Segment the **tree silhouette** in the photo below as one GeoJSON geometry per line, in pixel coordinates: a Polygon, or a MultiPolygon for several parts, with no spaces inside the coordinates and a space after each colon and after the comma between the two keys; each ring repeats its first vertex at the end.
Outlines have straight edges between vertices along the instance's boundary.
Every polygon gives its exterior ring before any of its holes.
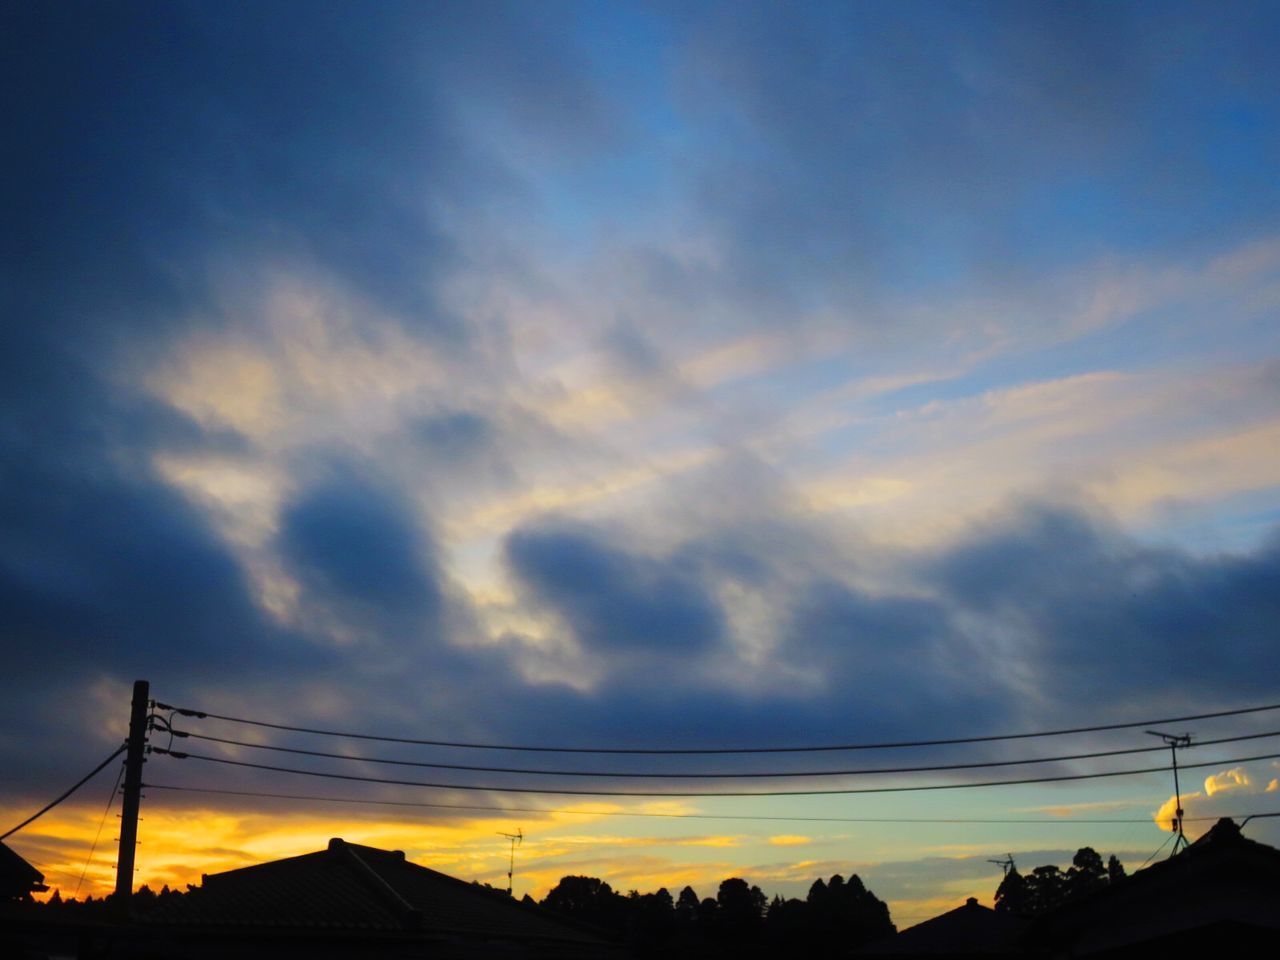
{"type": "Polygon", "coordinates": [[[816,941],[830,949],[845,949],[855,947],[895,931],[886,905],[866,889],[860,878],[853,874],[847,882],[838,873],[824,883],[820,878],[811,885],[806,902],[807,910],[807,927],[816,941]]]}
{"type": "Polygon", "coordinates": [[[684,925],[691,926],[697,921],[700,901],[696,893],[691,886],[686,885],[680,892],[675,905],[675,916],[677,923],[684,925]]]}
{"type": "Polygon", "coordinates": [[[1055,865],[1038,866],[1027,876],[1020,875],[1016,869],[1010,869],[1001,882],[995,894],[996,910],[1026,917],[1036,916],[1054,909],[1069,900],[1089,894],[1125,877],[1125,869],[1115,855],[1111,855],[1105,866],[1101,856],[1091,846],[1078,849],[1072,860],[1072,865],[1065,873],[1055,865]]]}
{"type": "MultiPolygon", "coordinates": [[[[859,877],[855,873],[842,888],[844,927],[851,944],[858,945],[895,932],[887,905],[867,889],[859,877]]],[[[832,890],[832,885],[827,889],[832,890]]]]}
{"type": "Polygon", "coordinates": [[[995,894],[995,907],[997,911],[1008,913],[1018,916],[1029,916],[1031,912],[1029,891],[1026,879],[1013,867],[1007,871],[995,894]]]}
{"type": "Polygon", "coordinates": [[[615,893],[607,882],[594,877],[580,876],[565,876],[547,895],[542,902],[543,906],[569,917],[585,922],[607,927],[613,927],[621,914],[622,898],[615,893]]]}
{"type": "Polygon", "coordinates": [[[1079,849],[1073,858],[1072,866],[1067,872],[1067,888],[1066,895],[1070,898],[1081,896],[1106,885],[1108,875],[1101,856],[1090,846],[1079,849]]]}
{"type": "Polygon", "coordinates": [[[721,927],[731,938],[737,939],[756,934],[762,923],[767,900],[758,887],[748,885],[746,881],[739,878],[728,878],[720,884],[716,901],[718,906],[717,920],[721,927]]]}
{"type": "Polygon", "coordinates": [[[822,878],[817,878],[811,886],[808,892],[806,902],[812,907],[816,906],[818,903],[825,902],[827,888],[826,884],[822,878]]]}
{"type": "Polygon", "coordinates": [[[776,895],[774,900],[770,903],[766,917],[766,924],[770,941],[783,944],[797,942],[808,928],[810,911],[807,902],[796,899],[785,899],[776,895]]]}
{"type": "Polygon", "coordinates": [[[661,888],[656,892],[641,894],[633,890],[629,893],[626,905],[629,912],[628,925],[629,938],[639,943],[650,946],[663,942],[670,937],[676,921],[673,900],[667,888],[661,888]]]}
{"type": "Polygon", "coordinates": [[[772,904],[760,888],[734,876],[721,882],[715,898],[700,899],[691,886],[684,887],[674,901],[666,888],[643,894],[633,890],[621,897],[604,880],[583,876],[565,876],[544,898],[541,906],[612,932],[638,947],[644,955],[660,949],[669,956],[717,956],[752,952],[766,949],[822,956],[838,956],[894,930],[887,907],[853,875],[847,882],[839,875],[814,881],[806,901],[774,897],[772,904]]]}
{"type": "Polygon", "coordinates": [[[1113,853],[1109,859],[1107,865],[1108,882],[1115,883],[1126,877],[1126,872],[1123,865],[1113,853]]]}
{"type": "Polygon", "coordinates": [[[1029,903],[1033,914],[1040,914],[1064,901],[1067,888],[1066,875],[1054,864],[1035,867],[1027,877],[1029,903]]]}

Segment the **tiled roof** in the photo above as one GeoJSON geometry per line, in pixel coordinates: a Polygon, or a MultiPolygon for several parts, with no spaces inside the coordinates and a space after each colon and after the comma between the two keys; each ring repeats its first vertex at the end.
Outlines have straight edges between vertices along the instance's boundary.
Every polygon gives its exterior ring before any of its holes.
{"type": "Polygon", "coordinates": [[[161,903],[145,917],[148,924],[233,928],[407,932],[452,936],[600,943],[600,939],[536,908],[519,904],[510,898],[407,861],[401,851],[389,851],[333,839],[326,850],[207,876],[201,887],[186,896],[161,903]]]}

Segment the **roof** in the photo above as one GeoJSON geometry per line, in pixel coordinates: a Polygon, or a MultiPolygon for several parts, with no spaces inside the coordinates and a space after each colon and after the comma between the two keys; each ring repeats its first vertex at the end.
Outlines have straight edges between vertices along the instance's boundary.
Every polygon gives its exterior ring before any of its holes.
{"type": "Polygon", "coordinates": [[[144,917],[148,925],[217,928],[223,930],[336,931],[572,942],[583,944],[604,944],[602,939],[531,906],[518,903],[507,896],[410,862],[401,851],[391,851],[350,843],[335,837],[325,850],[203,877],[202,886],[185,896],[159,904],[144,917]]]}
{"type": "Polygon", "coordinates": [[[1121,950],[1133,945],[1177,936],[1184,945],[1187,937],[1214,930],[1231,931],[1236,935],[1280,930],[1280,912],[1275,908],[1280,895],[1280,850],[1246,838],[1231,818],[1222,818],[1205,834],[1180,853],[1072,902],[1038,919],[1032,933],[1037,941],[1069,945],[1074,954],[1087,955],[1121,950]]]}
{"type": "Polygon", "coordinates": [[[869,946],[864,952],[870,954],[946,955],[1015,953],[1021,950],[1015,944],[1027,923],[1020,918],[993,910],[978,903],[977,898],[969,897],[964,905],[901,931],[869,946]]]}
{"type": "Polygon", "coordinates": [[[43,882],[44,878],[43,874],[5,844],[0,841],[0,899],[23,897],[34,891],[43,891],[47,889],[43,882]]]}

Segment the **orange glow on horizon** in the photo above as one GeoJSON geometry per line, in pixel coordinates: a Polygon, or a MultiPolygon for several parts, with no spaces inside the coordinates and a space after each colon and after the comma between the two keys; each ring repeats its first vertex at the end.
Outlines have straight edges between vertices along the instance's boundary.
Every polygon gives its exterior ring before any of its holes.
{"type": "MultiPolygon", "coordinates": [[[[376,847],[404,850],[410,860],[460,878],[505,885],[508,852],[495,833],[512,828],[511,816],[490,815],[440,822],[336,814],[322,815],[299,811],[266,812],[258,810],[171,809],[143,804],[135,888],[145,884],[155,891],[166,885],[179,889],[201,882],[201,876],[321,850],[333,836],[376,847]]],[[[85,865],[102,817],[102,809],[68,804],[54,810],[7,842],[43,873],[51,892],[57,888],[64,898],[73,896],[79,883],[79,897],[101,897],[114,890],[118,818],[114,812],[106,818],[91,863],[85,865]]],[[[521,822],[560,827],[580,825],[600,819],[599,815],[568,810],[546,815],[520,813],[521,822]]],[[[545,840],[552,855],[563,855],[577,838],[545,840]]],[[[538,843],[525,844],[526,857],[533,855],[538,843]]],[[[20,811],[12,810],[3,815],[20,819],[20,811]]]]}
{"type": "MultiPolygon", "coordinates": [[[[541,900],[565,875],[597,876],[622,895],[666,888],[674,898],[687,885],[701,898],[714,897],[722,880],[736,876],[761,887],[771,898],[779,884],[800,884],[799,897],[814,878],[855,871],[834,861],[803,859],[752,867],[753,846],[765,849],[809,848],[822,841],[796,835],[743,835],[641,836],[622,832],[600,811],[623,812],[623,808],[598,803],[541,814],[520,813],[518,822],[509,816],[488,814],[441,822],[388,818],[359,810],[353,813],[207,808],[177,809],[144,802],[135,887],[182,889],[201,882],[202,876],[321,850],[333,836],[386,849],[402,849],[410,860],[464,880],[505,888],[509,846],[499,835],[521,825],[526,839],[516,852],[514,894],[541,900]]],[[[117,818],[109,814],[92,862],[86,871],[85,860],[102,816],[102,807],[63,805],[8,842],[45,875],[47,885],[65,898],[73,897],[82,869],[86,872],[78,897],[102,897],[114,890],[117,818]]],[[[995,885],[960,879],[915,899],[888,899],[890,909],[900,928],[952,907],[969,895],[988,893],[995,885]]],[[[684,803],[652,802],[629,808],[637,812],[689,812],[684,803]]],[[[11,818],[21,811],[0,811],[11,818]]]]}

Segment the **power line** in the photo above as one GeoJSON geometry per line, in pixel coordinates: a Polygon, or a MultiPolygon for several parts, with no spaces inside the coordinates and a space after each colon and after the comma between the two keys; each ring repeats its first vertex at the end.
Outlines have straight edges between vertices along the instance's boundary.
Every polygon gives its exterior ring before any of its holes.
{"type": "Polygon", "coordinates": [[[1144,868],[1168,845],[1171,840],[1175,839],[1179,835],[1173,831],[1161,844],[1140,866],[1139,870],[1144,868]]]}
{"type": "Polygon", "coordinates": [[[303,727],[219,714],[157,702],[156,708],[199,719],[213,719],[271,729],[341,738],[455,748],[560,753],[680,755],[830,752],[875,749],[908,748],[1048,737],[1134,728],[1250,714],[1280,709],[1280,704],[1275,704],[1173,717],[1034,732],[896,742],[770,747],[706,748],[639,748],[543,746],[464,742],[398,737],[303,727]]]}
{"type": "MultiPolygon", "coordinates": [[[[440,789],[485,792],[580,796],[672,797],[782,796],[837,795],[907,792],[1060,782],[1142,774],[1168,771],[1168,766],[1008,780],[923,785],[803,790],[737,791],[641,791],[557,789],[516,786],[453,784],[389,779],[282,767],[163,749],[155,747],[152,752],[180,759],[193,759],[233,766],[329,779],[440,789]]],[[[1207,767],[1279,758],[1280,753],[1182,765],[1184,769],[1207,767]]]]}
{"type": "Polygon", "coordinates": [[[73,893],[73,898],[78,895],[96,850],[106,818],[114,803],[126,767],[122,763],[117,776],[114,782],[96,832],[89,852],[73,893]]]}
{"type": "MultiPolygon", "coordinates": [[[[840,817],[728,814],[671,813],[610,810],[612,811],[464,804],[339,797],[305,794],[266,792],[147,783],[145,789],[268,799],[281,799],[343,804],[437,809],[508,814],[512,813],[678,819],[796,822],[927,824],[1001,824],[1005,825],[1150,824],[1154,822],[1151,818],[929,818],[840,817]]],[[[1186,822],[1206,822],[1219,819],[1215,817],[1188,817],[1186,822]]],[[[1280,815],[1262,813],[1236,815],[1248,818],[1280,815]]]]}
{"type": "Polygon", "coordinates": [[[31,823],[65,800],[107,766],[117,757],[125,751],[127,745],[122,745],[90,772],[70,788],[33,815],[0,836],[0,840],[4,840],[31,823]]]}
{"type": "MultiPolygon", "coordinates": [[[[455,764],[376,757],[310,750],[212,736],[170,728],[174,737],[195,739],[227,745],[306,756],[389,765],[477,772],[526,774],[548,776],[606,778],[683,779],[713,779],[800,778],[951,771],[1059,762],[1163,751],[1165,746],[1152,746],[1023,759],[889,768],[870,768],[806,771],[772,771],[726,772],[594,771],[507,767],[455,764]]],[[[1220,744],[1280,736],[1280,730],[1198,741],[1197,746],[1220,744]]]]}
{"type": "MultiPolygon", "coordinates": [[[[1249,820],[1257,818],[1263,818],[1280,817],[1280,812],[1262,812],[1245,815],[1243,820],[1241,821],[1240,826],[1242,828],[1246,825],[1249,820]]],[[[1189,820],[1193,818],[1186,818],[1189,820]]]]}

